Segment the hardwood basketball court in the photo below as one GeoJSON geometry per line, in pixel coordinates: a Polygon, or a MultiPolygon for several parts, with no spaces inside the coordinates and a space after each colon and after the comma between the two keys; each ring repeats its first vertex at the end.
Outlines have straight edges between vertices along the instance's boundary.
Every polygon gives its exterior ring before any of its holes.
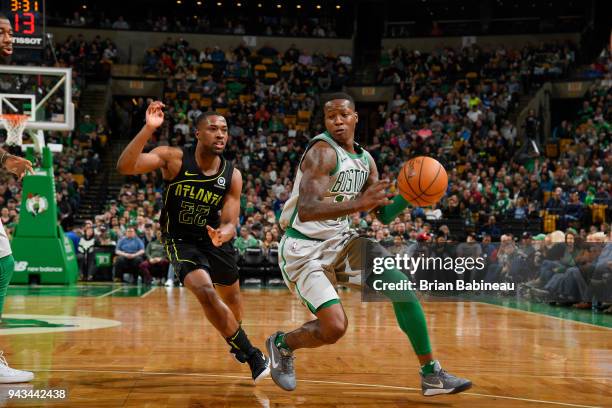
{"type": "MultiPolygon", "coordinates": [[[[14,287],[10,288],[4,326],[0,331],[1,344],[12,367],[34,371],[37,378],[30,384],[0,386],[0,406],[159,407],[536,407],[612,407],[612,332],[609,317],[583,312],[569,318],[596,323],[586,323],[547,315],[550,311],[525,312],[514,308],[475,302],[428,302],[424,304],[436,356],[451,373],[471,378],[475,386],[467,392],[452,396],[421,397],[417,361],[405,336],[396,325],[391,307],[386,303],[362,303],[358,291],[344,291],[341,296],[350,322],[347,334],[334,346],[296,352],[298,387],[292,394],[281,390],[269,379],[254,387],[247,366],[238,365],[231,357],[225,342],[205,319],[194,297],[184,289],[148,288],[91,285],[71,288],[47,287],[36,289],[14,287]],[[10,390],[39,390],[64,389],[69,394],[67,400],[9,398],[10,390]]],[[[262,349],[265,338],[278,329],[290,330],[311,317],[310,313],[285,289],[244,289],[245,315],[244,326],[252,341],[262,349]]]]}

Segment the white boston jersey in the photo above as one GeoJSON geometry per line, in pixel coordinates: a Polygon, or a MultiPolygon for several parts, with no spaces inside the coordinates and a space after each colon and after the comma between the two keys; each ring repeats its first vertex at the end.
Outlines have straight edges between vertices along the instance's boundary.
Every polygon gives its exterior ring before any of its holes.
{"type": "Polygon", "coordinates": [[[12,252],[10,247],[10,243],[2,222],[0,220],[0,258],[2,258],[6,256],[11,255],[12,252]]]}
{"type": "MultiPolygon", "coordinates": [[[[312,139],[304,155],[313,144],[322,141],[326,142],[335,150],[337,158],[336,168],[331,174],[331,180],[324,196],[324,202],[334,203],[355,199],[360,193],[369,177],[370,171],[369,163],[370,157],[368,153],[360,147],[356,148],[357,154],[347,153],[326,131],[312,139]]],[[[326,240],[343,233],[349,229],[349,222],[346,216],[331,220],[302,222],[298,214],[299,189],[302,177],[301,164],[300,160],[293,189],[291,196],[284,205],[280,220],[281,227],[297,235],[319,240],[326,240]]]]}

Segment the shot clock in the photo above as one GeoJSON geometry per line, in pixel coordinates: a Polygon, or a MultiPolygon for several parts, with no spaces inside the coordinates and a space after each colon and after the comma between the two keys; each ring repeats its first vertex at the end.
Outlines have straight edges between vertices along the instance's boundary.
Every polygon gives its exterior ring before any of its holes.
{"type": "Polygon", "coordinates": [[[8,18],[11,23],[13,29],[14,37],[13,43],[16,48],[20,48],[43,49],[45,41],[45,0],[1,0],[2,7],[1,10],[8,18]]]}

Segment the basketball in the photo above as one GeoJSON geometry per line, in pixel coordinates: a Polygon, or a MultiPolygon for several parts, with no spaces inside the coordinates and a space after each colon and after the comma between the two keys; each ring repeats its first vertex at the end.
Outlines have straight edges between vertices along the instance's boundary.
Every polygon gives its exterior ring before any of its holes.
{"type": "Polygon", "coordinates": [[[413,205],[424,207],[433,205],[439,201],[445,194],[448,184],[448,177],[445,169],[438,161],[430,157],[424,156],[419,156],[404,163],[399,174],[397,183],[400,194],[409,202],[413,205]]]}

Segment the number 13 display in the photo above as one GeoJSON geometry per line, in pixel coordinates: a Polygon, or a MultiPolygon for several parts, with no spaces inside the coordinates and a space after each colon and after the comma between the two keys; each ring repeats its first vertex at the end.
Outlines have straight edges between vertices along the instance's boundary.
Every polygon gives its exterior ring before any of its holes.
{"type": "Polygon", "coordinates": [[[8,10],[7,16],[11,22],[14,34],[14,44],[17,48],[21,47],[32,48],[43,48],[44,44],[44,31],[45,25],[44,0],[2,0],[2,10],[8,10]]]}

